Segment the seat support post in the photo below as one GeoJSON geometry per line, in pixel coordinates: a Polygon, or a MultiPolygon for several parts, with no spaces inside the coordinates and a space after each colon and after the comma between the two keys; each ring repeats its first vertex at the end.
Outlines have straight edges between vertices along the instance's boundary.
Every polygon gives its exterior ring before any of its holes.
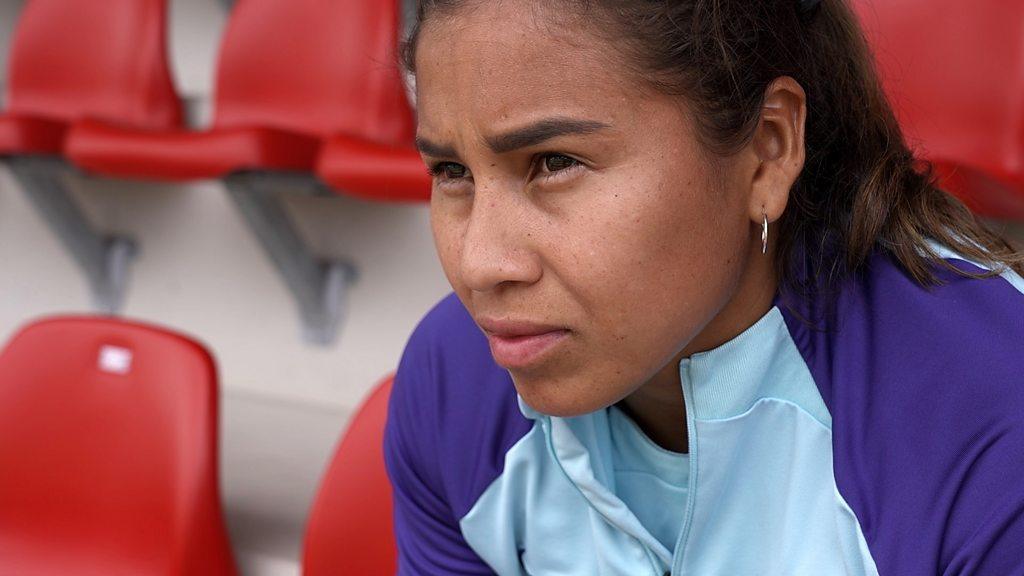
{"type": "Polygon", "coordinates": [[[137,252],[136,243],[126,236],[102,234],[93,228],[68,189],[65,180],[71,169],[62,159],[52,156],[14,156],[5,160],[36,210],[48,225],[85,274],[94,306],[104,313],[113,314],[121,310],[126,290],[130,264],[137,252]]]}
{"type": "MultiPolygon", "coordinates": [[[[316,257],[302,240],[285,210],[282,197],[274,174],[255,172],[241,172],[226,176],[225,181],[230,196],[290,290],[300,313],[303,335],[306,341],[318,345],[327,346],[334,342],[342,319],[345,297],[348,287],[356,278],[356,271],[352,263],[336,260],[326,260],[316,257]]],[[[319,193],[314,185],[314,192],[319,193]]]]}

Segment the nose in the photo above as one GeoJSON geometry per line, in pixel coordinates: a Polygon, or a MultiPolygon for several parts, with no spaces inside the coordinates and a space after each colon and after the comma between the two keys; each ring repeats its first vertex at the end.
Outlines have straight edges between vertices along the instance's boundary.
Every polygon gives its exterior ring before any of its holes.
{"type": "Polygon", "coordinates": [[[516,202],[480,194],[474,204],[463,241],[461,268],[462,279],[466,286],[477,292],[487,292],[513,285],[528,285],[537,282],[543,273],[541,263],[532,241],[529,216],[516,202]]]}

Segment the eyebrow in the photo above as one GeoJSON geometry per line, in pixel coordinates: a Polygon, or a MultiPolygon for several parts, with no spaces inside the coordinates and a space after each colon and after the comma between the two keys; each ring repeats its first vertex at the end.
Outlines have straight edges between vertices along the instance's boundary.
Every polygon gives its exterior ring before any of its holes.
{"type": "MultiPolygon", "coordinates": [[[[486,138],[487,144],[494,153],[506,153],[522,148],[536,145],[557,137],[569,135],[582,135],[591,134],[609,128],[608,124],[598,121],[567,118],[548,118],[506,133],[486,138]]],[[[416,147],[424,154],[429,156],[454,158],[458,156],[453,147],[435,143],[421,136],[416,136],[415,141],[416,147]]]]}
{"type": "Polygon", "coordinates": [[[582,135],[591,134],[609,128],[609,125],[599,121],[564,118],[552,118],[542,120],[507,133],[487,138],[487,143],[494,153],[505,153],[522,148],[536,145],[557,137],[569,135],[582,135]]]}
{"type": "Polygon", "coordinates": [[[415,139],[415,144],[418,150],[423,154],[429,156],[441,158],[457,158],[458,156],[454,148],[450,146],[442,145],[433,142],[427,139],[417,135],[415,139]]]}

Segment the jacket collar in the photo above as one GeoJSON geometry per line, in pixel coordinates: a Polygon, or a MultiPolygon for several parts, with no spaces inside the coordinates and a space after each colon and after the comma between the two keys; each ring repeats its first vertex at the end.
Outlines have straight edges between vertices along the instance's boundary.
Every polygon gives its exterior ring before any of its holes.
{"type": "Polygon", "coordinates": [[[680,362],[679,369],[684,388],[685,401],[691,404],[695,419],[722,419],[739,415],[747,411],[757,400],[774,392],[768,390],[779,382],[797,381],[796,376],[785,373],[803,366],[790,363],[784,349],[792,345],[788,329],[780,309],[774,306],[751,326],[732,339],[714,349],[694,354],[680,362]]]}
{"type": "MultiPolygon", "coordinates": [[[[700,419],[726,418],[743,413],[759,398],[763,396],[763,386],[767,380],[766,375],[780,369],[787,370],[779,361],[779,349],[786,345],[789,334],[782,314],[777,306],[773,306],[767,313],[751,326],[719,347],[684,358],[678,365],[684,388],[683,393],[686,401],[692,404],[695,416],[700,419]],[[692,390],[692,399],[686,391],[687,387],[692,390]]],[[[517,395],[520,410],[524,417],[533,420],[552,418],[530,407],[522,397],[517,395]]]]}
{"type": "MultiPolygon", "coordinates": [[[[787,342],[788,332],[781,312],[775,306],[753,325],[731,340],[712,350],[696,354],[680,362],[679,367],[688,415],[688,427],[697,419],[725,418],[743,413],[760,397],[768,393],[765,382],[787,381],[783,373],[781,379],[767,376],[770,372],[790,369],[787,363],[779,361],[781,347],[787,342]]],[[[623,502],[616,496],[607,411],[601,410],[570,418],[553,417],[539,412],[531,407],[519,396],[519,409],[525,417],[535,421],[543,429],[548,450],[566,476],[580,491],[594,509],[607,520],[609,528],[640,543],[658,566],[671,566],[672,554],[646,530],[623,502]]]]}

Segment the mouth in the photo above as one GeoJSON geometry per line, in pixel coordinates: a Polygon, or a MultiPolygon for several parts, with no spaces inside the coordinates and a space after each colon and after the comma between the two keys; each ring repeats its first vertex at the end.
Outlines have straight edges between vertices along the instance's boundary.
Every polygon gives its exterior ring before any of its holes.
{"type": "Polygon", "coordinates": [[[487,337],[493,357],[498,364],[507,369],[524,369],[538,363],[554,349],[567,340],[571,331],[565,328],[524,322],[502,321],[494,321],[483,319],[478,322],[487,337]]]}

